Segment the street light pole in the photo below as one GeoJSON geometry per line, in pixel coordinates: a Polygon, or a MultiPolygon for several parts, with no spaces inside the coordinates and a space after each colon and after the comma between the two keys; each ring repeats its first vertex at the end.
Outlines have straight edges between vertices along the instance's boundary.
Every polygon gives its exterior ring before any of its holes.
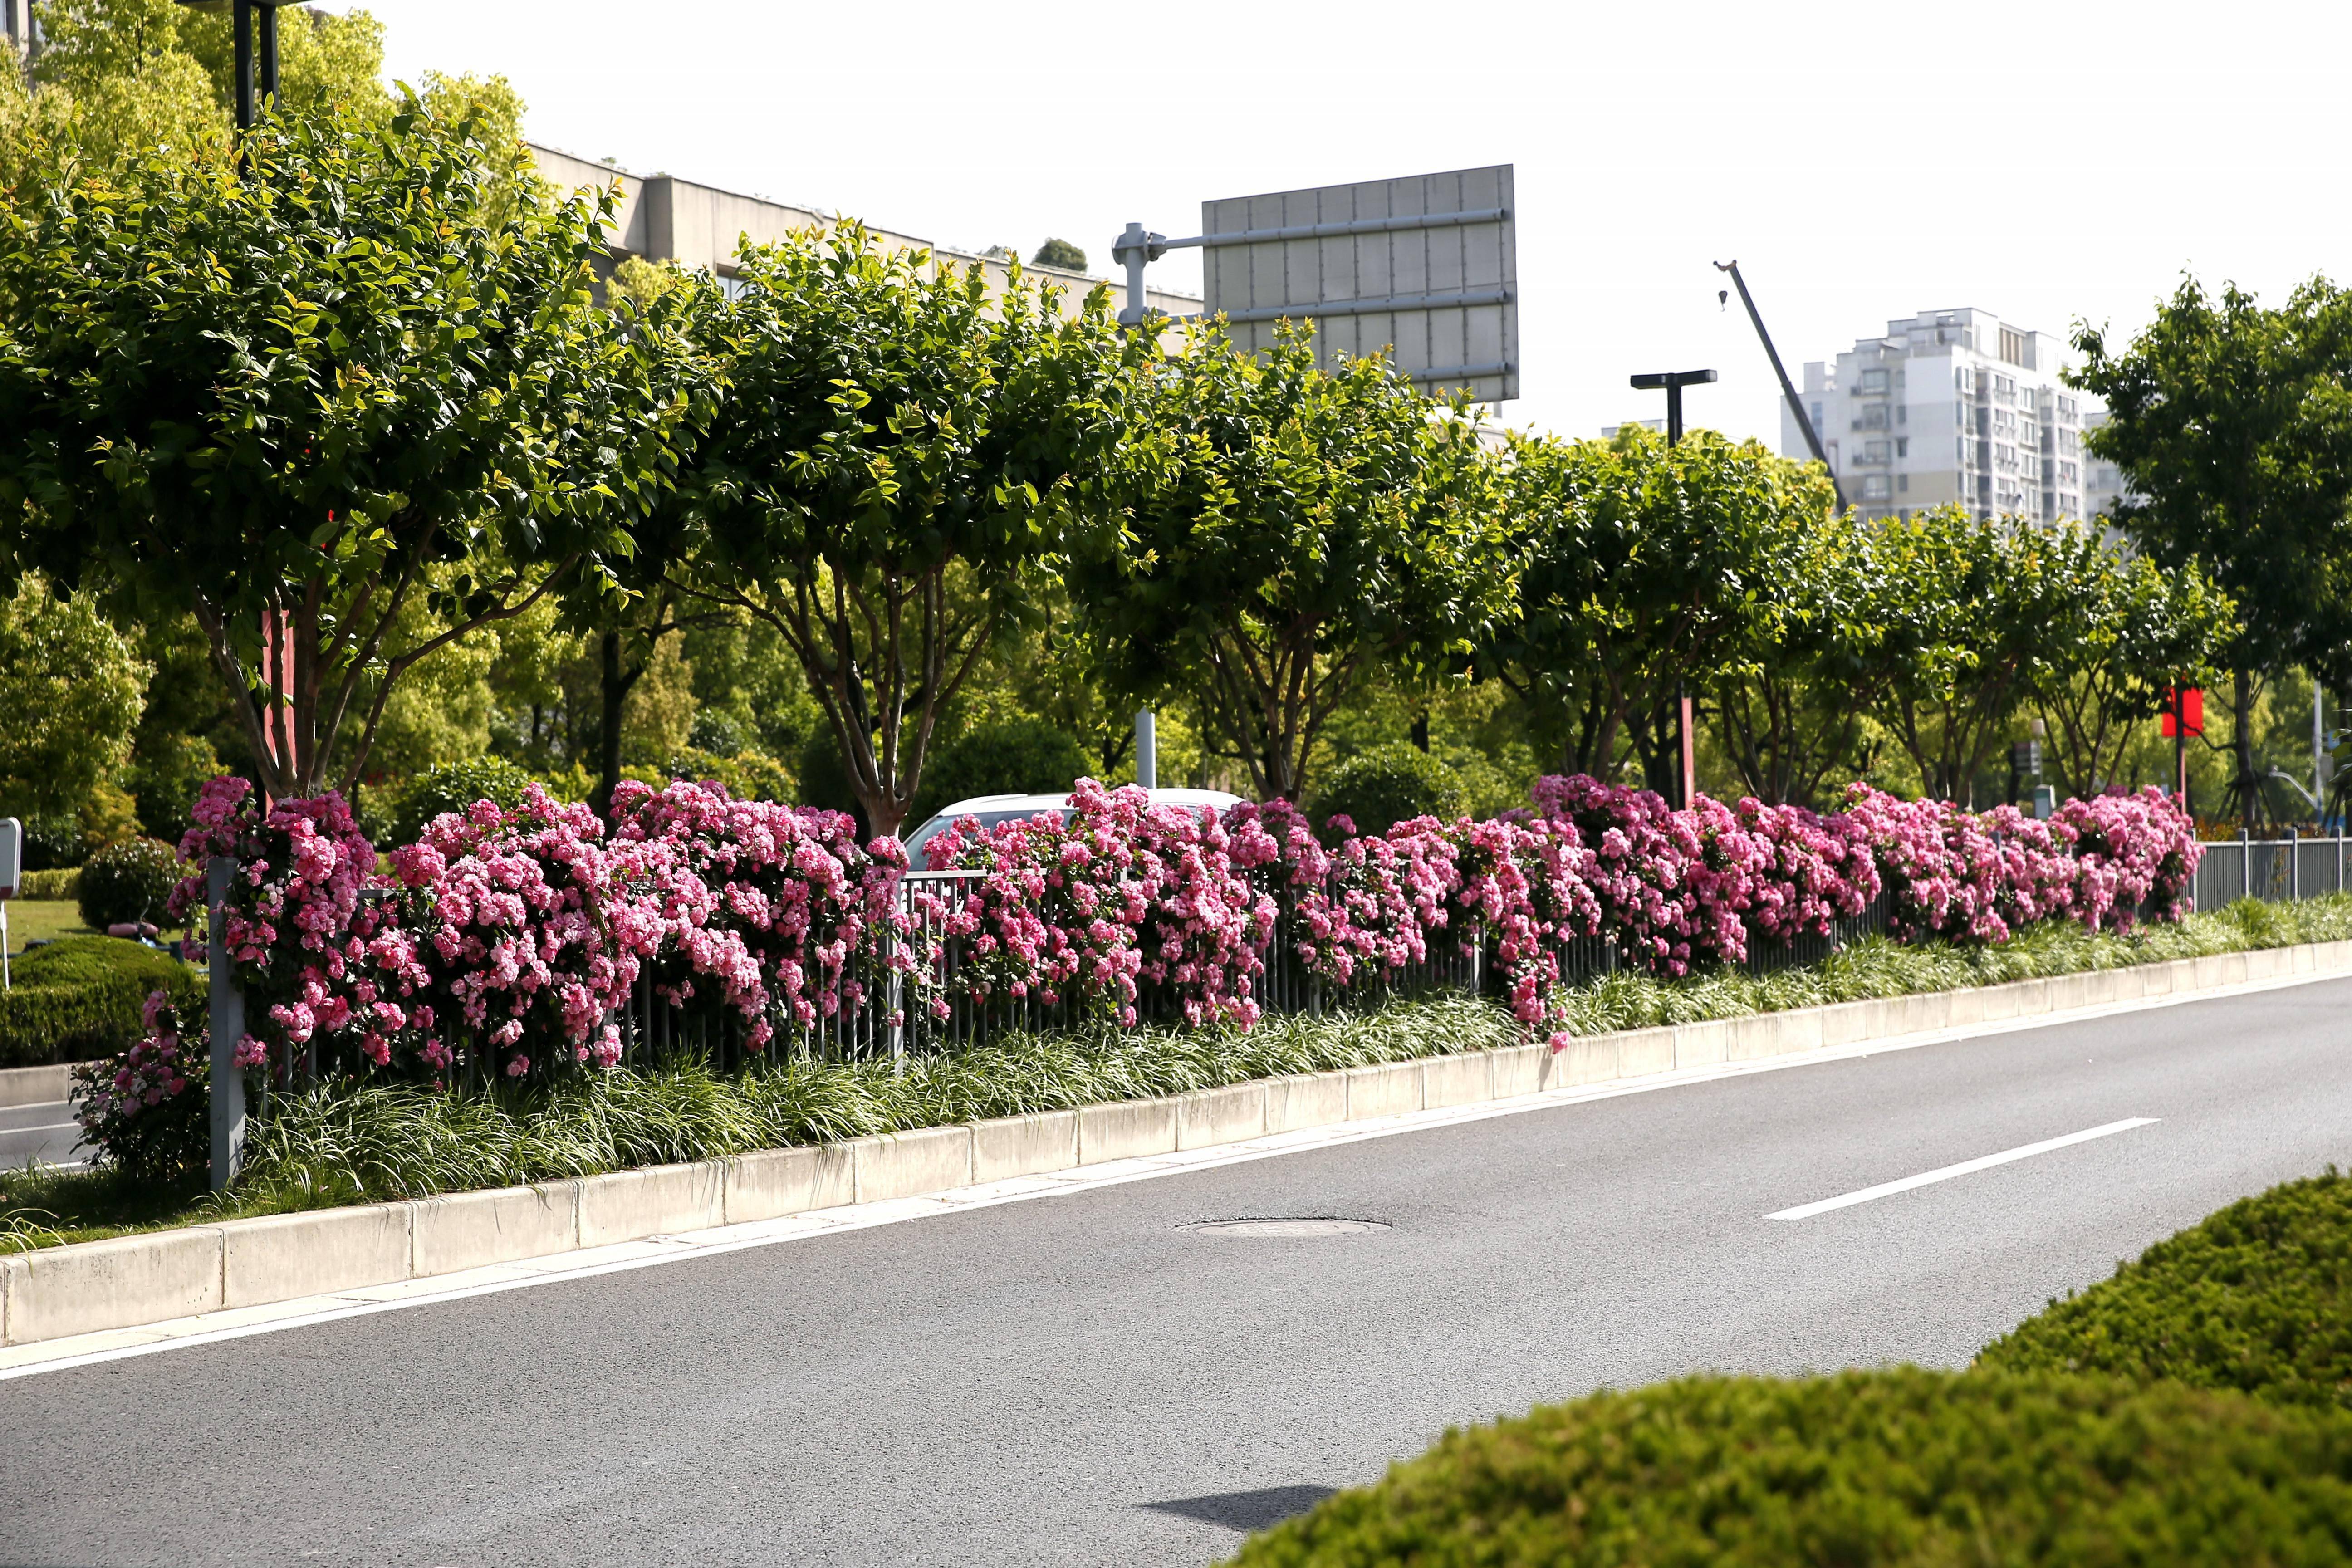
{"type": "MultiPolygon", "coordinates": [[[[1682,391],[1685,386],[1716,383],[1719,377],[1714,369],[1682,372],[1642,374],[1631,377],[1631,387],[1639,390],[1664,390],[1667,400],[1667,439],[1670,447],[1678,444],[1684,431],[1682,391]]],[[[1685,684],[1677,692],[1677,723],[1679,761],[1676,806],[1689,808],[1696,797],[1696,774],[1694,704],[1685,684]]]]}
{"type": "MultiPolygon", "coordinates": [[[[256,125],[260,106],[276,100],[279,90],[277,11],[286,0],[233,0],[234,94],[237,128],[247,132],[256,125]]],[[[205,0],[179,0],[184,5],[202,4],[205,0]]]]}

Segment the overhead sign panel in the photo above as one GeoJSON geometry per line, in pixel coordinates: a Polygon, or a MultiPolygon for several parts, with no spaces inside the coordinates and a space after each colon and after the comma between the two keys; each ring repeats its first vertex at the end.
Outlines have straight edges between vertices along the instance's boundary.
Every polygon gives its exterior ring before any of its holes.
{"type": "Polygon", "coordinates": [[[1399,368],[1433,391],[1468,390],[1479,402],[1501,402],[1519,395],[1513,165],[1504,165],[1204,202],[1202,234],[1207,311],[1226,316],[1233,343],[1247,352],[1269,345],[1280,320],[1314,320],[1318,363],[1390,351],[1399,368]]]}

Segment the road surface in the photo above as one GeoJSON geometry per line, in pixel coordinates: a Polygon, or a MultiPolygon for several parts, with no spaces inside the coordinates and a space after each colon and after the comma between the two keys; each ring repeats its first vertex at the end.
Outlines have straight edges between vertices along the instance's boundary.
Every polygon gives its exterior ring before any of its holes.
{"type": "Polygon", "coordinates": [[[86,1163],[89,1151],[74,1147],[80,1132],[70,1102],[58,1102],[0,1108],[0,1167],[21,1168],[30,1160],[57,1163],[86,1163]]]}
{"type": "Polygon", "coordinates": [[[1076,1193],[0,1382],[0,1565],[326,1563],[379,1565],[915,1563],[1175,1565],[1213,1562],[1262,1523],[1419,1451],[1445,1427],[1591,1391],[1707,1368],[1777,1373],[1900,1361],[1954,1366],[2021,1317],[2230,1200],[2352,1155],[2352,981],[2335,981],[1591,1101],[1076,1193]],[[1799,1219],[1767,1215],[2136,1118],[2147,1122],[1799,1219]],[[1383,1222],[1384,1229],[1276,1239],[1180,1229],[1191,1221],[1330,1215],[1383,1222]]]}

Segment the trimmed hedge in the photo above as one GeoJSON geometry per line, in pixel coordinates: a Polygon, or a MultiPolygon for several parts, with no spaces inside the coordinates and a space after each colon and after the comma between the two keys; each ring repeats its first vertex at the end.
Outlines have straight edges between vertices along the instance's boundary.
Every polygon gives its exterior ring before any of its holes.
{"type": "Polygon", "coordinates": [[[2051,1305],[1981,1352],[1977,1365],[1993,1370],[2108,1373],[2135,1380],[2172,1379],[2200,1387],[2238,1390],[2273,1403],[2352,1409],[2352,1180],[2332,1169],[2322,1176],[2284,1184],[2231,1205],[2118,1268],[2114,1278],[2051,1305]]]}
{"type": "Polygon", "coordinates": [[[2352,1555],[2352,1421],[2169,1383],[2142,1389],[2115,1380],[1896,1369],[1800,1380],[1696,1377],[1626,1393],[1606,1392],[1485,1427],[1451,1431],[1429,1452],[1247,1542],[1236,1568],[1501,1568],[1505,1565],[1835,1563],[1936,1568],[1961,1564],[2336,1564],[2352,1555]]]}
{"type": "Polygon", "coordinates": [[[26,870],[21,873],[17,898],[27,900],[72,900],[78,899],[80,868],[77,867],[40,870],[26,870]]]}
{"type": "Polygon", "coordinates": [[[176,999],[191,1005],[204,997],[204,982],[192,968],[163,952],[129,941],[101,936],[68,937],[31,950],[11,961],[13,988],[0,994],[0,1068],[36,1066],[82,1060],[125,1050],[143,1034],[142,1005],[151,990],[170,989],[176,999]]]}
{"type": "Polygon", "coordinates": [[[1450,819],[1465,810],[1466,795],[1458,773],[1444,763],[1408,743],[1377,745],[1334,766],[1313,800],[1310,815],[1320,825],[1335,815],[1347,816],[1360,835],[1384,835],[1394,824],[1427,815],[1450,819]]]}

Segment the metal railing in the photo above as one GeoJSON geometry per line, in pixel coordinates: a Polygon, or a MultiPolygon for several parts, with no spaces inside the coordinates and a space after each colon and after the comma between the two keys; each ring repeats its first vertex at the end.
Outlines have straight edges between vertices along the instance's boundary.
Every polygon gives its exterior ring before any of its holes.
{"type": "Polygon", "coordinates": [[[2281,839],[2253,839],[2242,834],[2239,839],[2205,843],[2194,883],[2195,908],[2213,910],[2244,897],[2284,902],[2344,891],[2352,874],[2352,839],[2342,837],[2303,837],[2292,830],[2281,839]]]}

